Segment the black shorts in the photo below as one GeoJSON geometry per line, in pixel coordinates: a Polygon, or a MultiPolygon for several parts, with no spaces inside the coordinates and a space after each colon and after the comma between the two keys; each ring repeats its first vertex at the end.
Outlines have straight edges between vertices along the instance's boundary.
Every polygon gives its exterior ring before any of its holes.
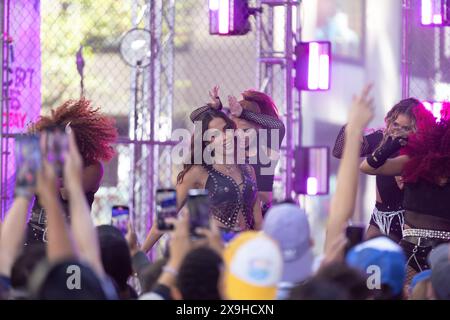
{"type": "Polygon", "coordinates": [[[375,208],[370,220],[370,225],[377,227],[380,231],[382,233],[386,235],[394,241],[399,242],[403,237],[402,233],[404,222],[404,211],[402,210],[397,211],[393,212],[387,212],[381,211],[375,208]],[[386,222],[382,224],[380,220],[386,222]],[[386,221],[390,221],[388,225],[386,221]]]}
{"type": "Polygon", "coordinates": [[[402,239],[399,244],[402,248],[406,256],[407,260],[407,264],[417,272],[420,272],[429,269],[430,267],[428,263],[428,256],[433,249],[439,245],[443,243],[447,243],[449,241],[437,239],[421,238],[427,240],[431,240],[428,242],[433,242],[433,245],[420,246],[416,245],[416,244],[406,240],[407,239],[402,239]]]}

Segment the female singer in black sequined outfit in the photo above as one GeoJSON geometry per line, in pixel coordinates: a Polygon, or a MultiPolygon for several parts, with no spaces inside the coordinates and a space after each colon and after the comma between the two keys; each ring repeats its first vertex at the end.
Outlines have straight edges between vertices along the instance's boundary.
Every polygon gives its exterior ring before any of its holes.
{"type": "MultiPolygon", "coordinates": [[[[243,99],[239,101],[233,96],[228,96],[229,109],[230,117],[236,125],[238,132],[248,132],[250,129],[255,131],[253,144],[244,138],[242,139],[246,144],[246,155],[255,172],[258,189],[259,198],[261,205],[263,216],[271,206],[275,171],[275,167],[278,161],[280,149],[285,133],[285,127],[279,116],[278,110],[273,100],[265,93],[254,90],[247,90],[242,93],[243,99]],[[261,129],[265,130],[266,134],[262,135],[261,129]],[[256,160],[251,162],[251,157],[256,160]]],[[[218,88],[216,85],[210,93],[212,102],[192,112],[190,117],[193,122],[198,120],[202,113],[210,109],[224,110],[218,94],[218,88]]]]}
{"type": "MultiPolygon", "coordinates": [[[[215,109],[208,109],[199,116],[196,125],[201,125],[202,138],[208,129],[221,131],[220,135],[208,141],[202,141],[202,148],[196,152],[201,152],[202,164],[195,164],[195,138],[192,137],[189,163],[185,164],[183,169],[178,175],[176,188],[177,194],[177,206],[179,210],[183,207],[186,201],[189,189],[207,189],[210,202],[210,212],[220,229],[226,233],[235,233],[245,230],[261,230],[262,220],[261,208],[258,200],[258,193],[255,173],[251,165],[239,164],[235,161],[236,149],[236,143],[225,137],[225,130],[235,131],[236,127],[233,121],[223,112],[215,109]],[[232,154],[232,163],[228,163],[224,159],[220,159],[215,155],[213,163],[208,163],[204,157],[207,148],[214,150],[223,149],[223,157],[232,154]]],[[[147,253],[162,235],[154,223],[141,249],[147,253]]]]}

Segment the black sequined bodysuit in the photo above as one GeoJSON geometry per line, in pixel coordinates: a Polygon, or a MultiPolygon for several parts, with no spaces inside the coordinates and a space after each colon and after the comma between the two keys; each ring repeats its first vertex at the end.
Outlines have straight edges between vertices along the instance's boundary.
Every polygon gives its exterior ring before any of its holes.
{"type": "Polygon", "coordinates": [[[240,228],[239,223],[239,214],[242,213],[245,223],[246,229],[254,229],[255,223],[253,213],[253,208],[257,199],[257,186],[251,174],[249,165],[239,165],[242,176],[242,182],[239,186],[233,178],[217,170],[212,166],[204,166],[208,173],[208,178],[205,187],[209,192],[209,196],[211,203],[211,214],[226,227],[232,229],[240,228]]]}

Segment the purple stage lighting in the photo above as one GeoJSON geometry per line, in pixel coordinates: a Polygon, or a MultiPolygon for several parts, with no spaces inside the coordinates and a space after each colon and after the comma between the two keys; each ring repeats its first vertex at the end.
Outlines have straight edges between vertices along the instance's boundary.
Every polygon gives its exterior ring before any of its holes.
{"type": "Polygon", "coordinates": [[[421,24],[425,26],[437,26],[450,25],[450,0],[421,0],[421,24]]]}
{"type": "Polygon", "coordinates": [[[302,147],[295,150],[295,166],[294,171],[295,175],[294,180],[294,191],[299,194],[314,195],[323,195],[328,194],[329,190],[329,147],[302,147]]]}
{"type": "Polygon", "coordinates": [[[311,91],[322,91],[330,89],[331,52],[331,42],[321,41],[314,42],[303,42],[297,45],[295,50],[296,56],[296,70],[295,87],[300,90],[311,91]]]}
{"type": "Polygon", "coordinates": [[[248,0],[209,0],[210,34],[219,35],[244,35],[250,31],[250,24],[248,20],[250,13],[248,5],[248,0]]]}

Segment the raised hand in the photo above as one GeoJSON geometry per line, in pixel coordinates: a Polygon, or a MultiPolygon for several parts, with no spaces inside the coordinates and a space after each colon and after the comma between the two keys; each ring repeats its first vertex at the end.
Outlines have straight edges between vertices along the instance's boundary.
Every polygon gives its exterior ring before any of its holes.
{"type": "Polygon", "coordinates": [[[220,99],[219,96],[219,86],[217,85],[213,87],[213,88],[210,92],[209,90],[209,95],[211,99],[211,107],[215,109],[220,109],[221,105],[220,99]]]}
{"type": "Polygon", "coordinates": [[[130,251],[131,256],[133,257],[139,250],[139,246],[137,236],[133,227],[131,221],[129,221],[127,227],[127,233],[125,236],[125,238],[128,244],[130,251]]]}
{"type": "Polygon", "coordinates": [[[83,165],[83,161],[78,149],[76,142],[74,132],[69,126],[65,128],[68,136],[69,144],[68,152],[65,156],[64,171],[64,175],[65,187],[68,189],[72,188],[76,186],[81,186],[82,184],[83,165]]]}
{"type": "Polygon", "coordinates": [[[37,173],[37,178],[36,193],[38,194],[41,204],[46,204],[48,201],[58,197],[59,184],[55,169],[52,165],[48,162],[46,154],[46,143],[45,143],[47,133],[43,132],[40,138],[40,143],[42,154],[44,155],[42,158],[42,164],[41,168],[37,173]]]}
{"type": "Polygon", "coordinates": [[[178,219],[174,218],[167,218],[166,222],[174,225],[174,229],[171,233],[171,237],[169,243],[170,256],[169,263],[172,267],[179,268],[184,258],[187,254],[192,248],[192,242],[190,237],[189,218],[189,214],[184,214],[186,215],[181,215],[178,219]]]}
{"type": "Polygon", "coordinates": [[[242,113],[243,109],[242,107],[235,96],[229,95],[228,98],[229,108],[232,115],[236,117],[240,117],[242,113]]]}
{"type": "Polygon", "coordinates": [[[365,86],[360,95],[354,96],[348,119],[348,127],[351,128],[362,131],[373,118],[374,114],[373,105],[373,98],[369,97],[370,92],[372,88],[371,84],[365,86]]]}
{"type": "Polygon", "coordinates": [[[210,228],[197,228],[196,232],[201,235],[202,235],[207,239],[207,243],[209,247],[216,251],[217,253],[222,254],[224,247],[221,234],[219,228],[215,219],[211,219],[210,226],[210,228]]]}

